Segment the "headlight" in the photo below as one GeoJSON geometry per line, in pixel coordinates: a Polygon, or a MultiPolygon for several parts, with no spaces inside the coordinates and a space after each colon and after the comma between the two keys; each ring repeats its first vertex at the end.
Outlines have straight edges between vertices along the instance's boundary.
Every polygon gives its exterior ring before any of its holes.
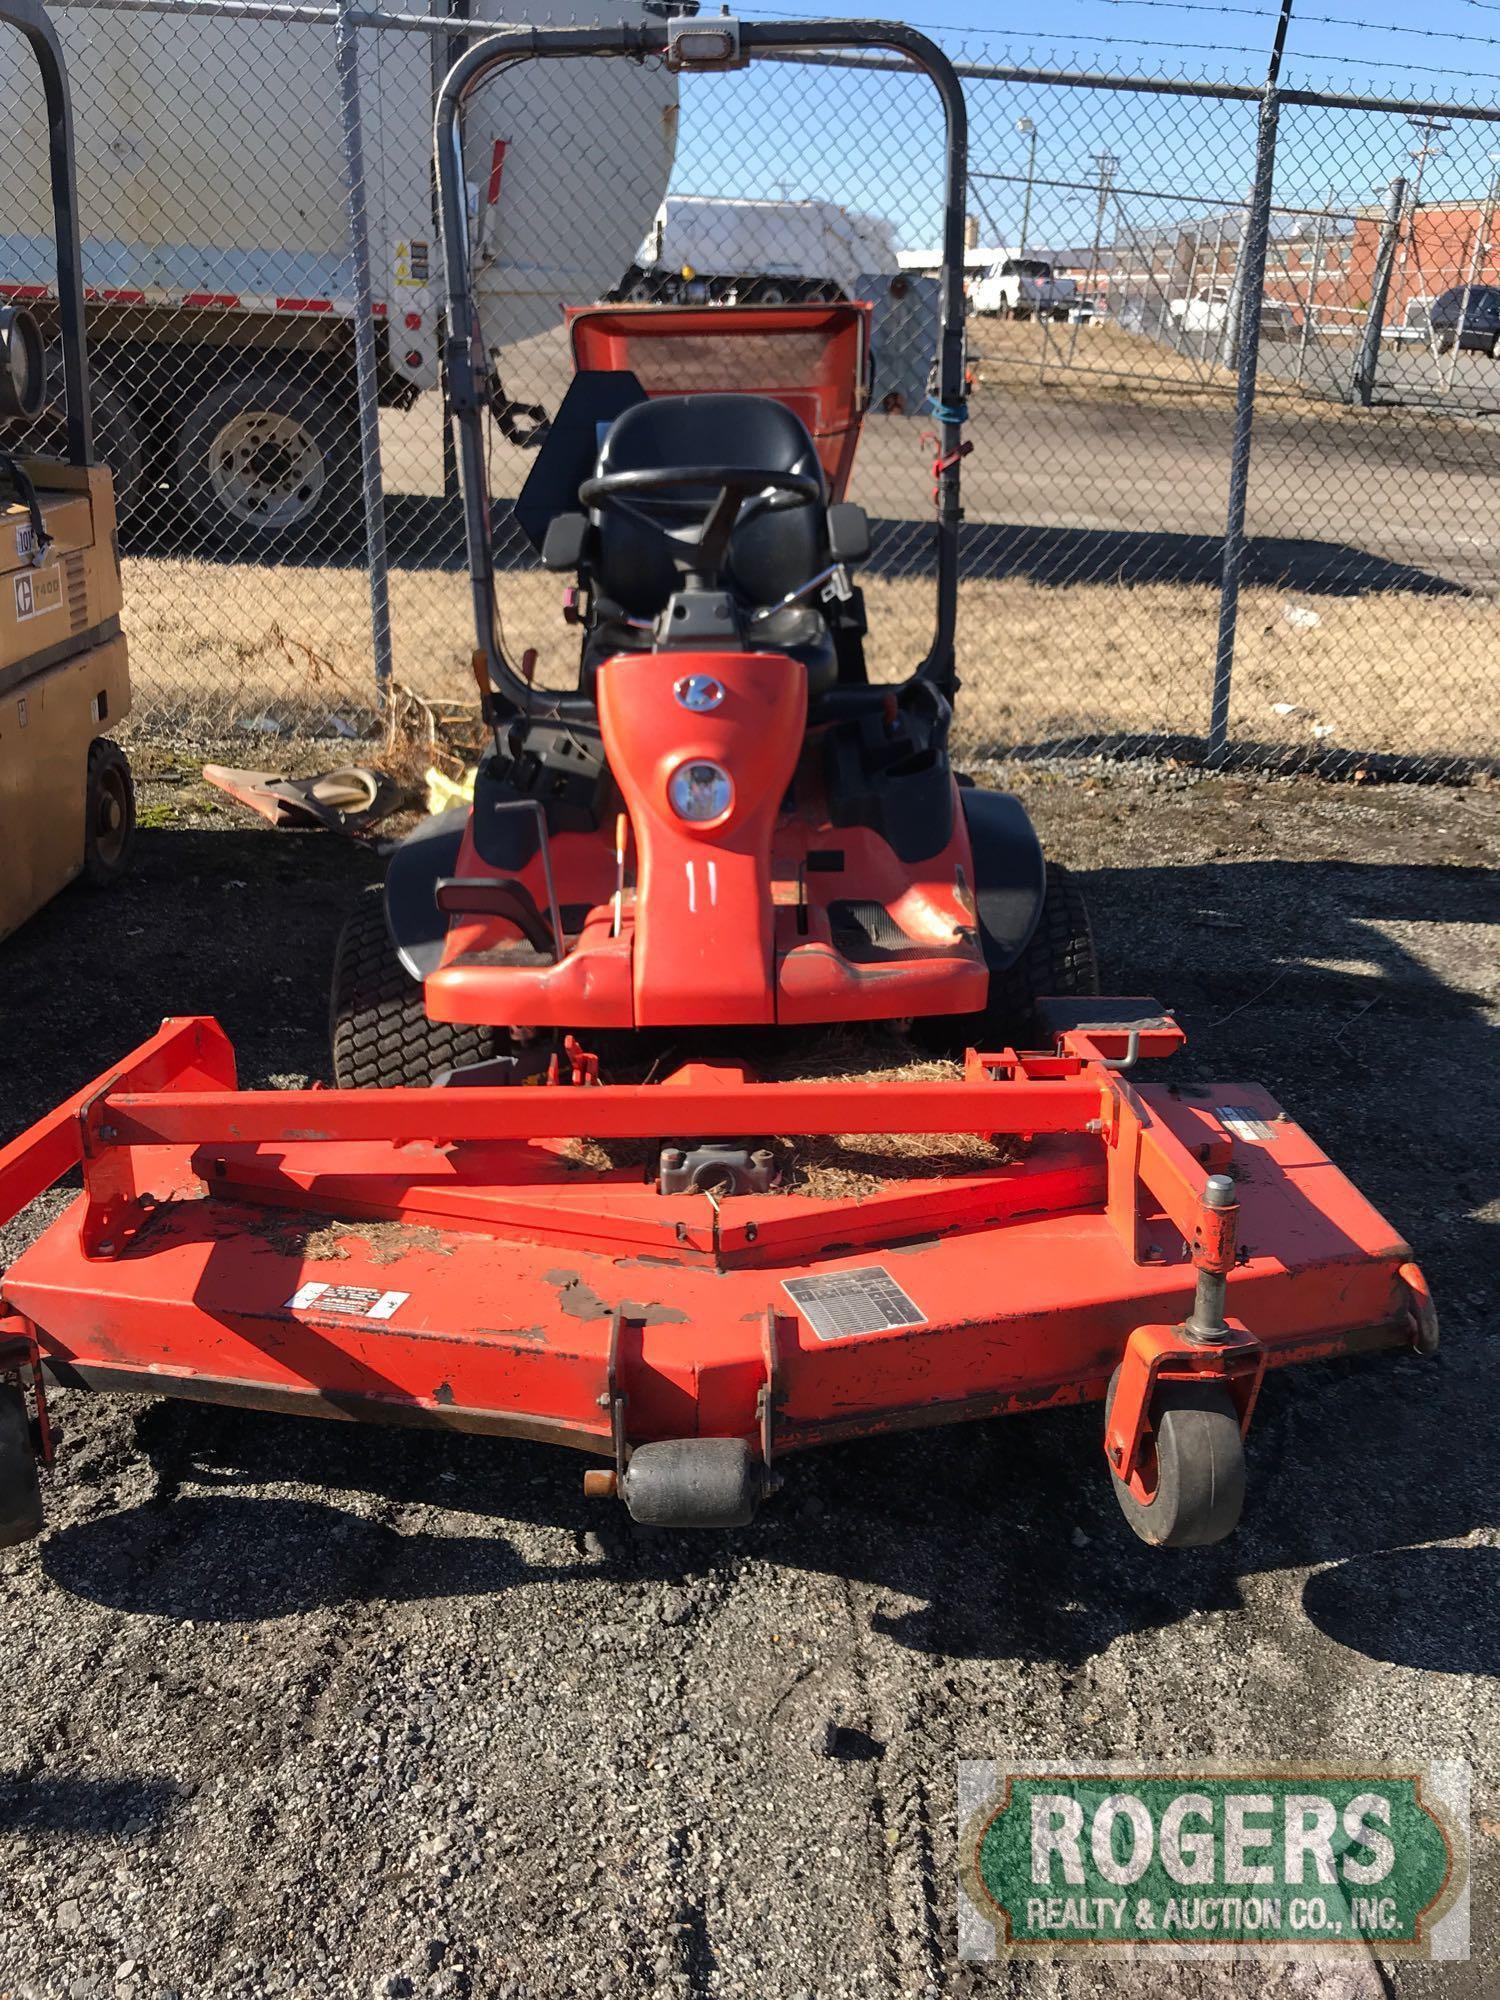
{"type": "Polygon", "coordinates": [[[728,772],[715,763],[701,760],[690,760],[678,766],[669,779],[667,789],[669,804],[678,817],[688,822],[703,823],[718,820],[728,812],[733,802],[733,783],[728,772]]]}

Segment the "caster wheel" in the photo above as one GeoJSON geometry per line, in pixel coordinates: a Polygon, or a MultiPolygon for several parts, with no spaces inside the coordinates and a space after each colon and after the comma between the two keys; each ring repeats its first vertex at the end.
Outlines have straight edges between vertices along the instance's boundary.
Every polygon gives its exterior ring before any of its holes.
{"type": "Polygon", "coordinates": [[[0,1381],[0,1547],[12,1547],[35,1537],[43,1526],[42,1500],[25,1397],[14,1381],[0,1381]]]}
{"type": "MultiPolygon", "coordinates": [[[[1159,1387],[1151,1405],[1154,1435],[1141,1478],[1149,1498],[1143,1498],[1111,1471],[1116,1498],[1133,1532],[1143,1541],[1160,1547],[1183,1548],[1209,1545],[1225,1539],[1238,1524],[1244,1499],[1245,1465],[1238,1415],[1233,1398],[1223,1387],[1172,1382],[1159,1387]]],[[[1106,1423],[1120,1374],[1111,1377],[1106,1403],[1106,1423]]]]}

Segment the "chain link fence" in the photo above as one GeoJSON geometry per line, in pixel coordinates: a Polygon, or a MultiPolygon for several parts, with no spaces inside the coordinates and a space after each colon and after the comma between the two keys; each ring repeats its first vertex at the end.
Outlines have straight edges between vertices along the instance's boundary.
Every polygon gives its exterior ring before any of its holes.
{"type": "MultiPolygon", "coordinates": [[[[1500,738],[1488,677],[1500,620],[1495,454],[1500,413],[1500,115],[1495,109],[1007,68],[980,44],[948,45],[964,71],[970,114],[969,419],[960,597],[961,733],[968,754],[1182,756],[1440,776],[1495,764],[1500,738]]],[[[441,379],[441,264],[431,185],[434,86],[477,29],[467,18],[208,0],[92,0],[55,7],[72,81],[99,450],[116,472],[138,730],[188,745],[370,736],[390,698],[471,704],[472,611],[441,379]]],[[[465,137],[480,318],[502,385],[488,431],[506,649],[547,685],[572,684],[579,649],[561,592],[510,515],[573,369],[564,308],[609,299],[721,303],[871,300],[875,374],[850,490],[876,524],[865,586],[872,676],[904,675],[929,643],[934,607],[931,413],[943,132],[931,86],[899,62],[796,60],[677,78],[655,63],[522,64],[471,105],[465,137]]],[[[0,242],[0,290],[51,320],[53,282],[40,96],[20,38],[0,44],[0,152],[11,197],[0,242]]],[[[646,19],[646,0],[527,0],[528,22],[646,19]]],[[[755,381],[794,390],[809,358],[787,344],[755,381]]]]}

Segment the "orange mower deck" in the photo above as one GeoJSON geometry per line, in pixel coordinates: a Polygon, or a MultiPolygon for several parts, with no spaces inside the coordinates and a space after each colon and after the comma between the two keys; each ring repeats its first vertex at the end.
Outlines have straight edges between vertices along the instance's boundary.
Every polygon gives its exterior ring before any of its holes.
{"type": "MultiPolygon", "coordinates": [[[[1246,1426],[1263,1367],[1435,1338],[1430,1304],[1408,1248],[1290,1117],[1254,1086],[1141,1086],[1123,1072],[1124,1032],[1065,1033],[1053,1055],[973,1054],[960,1081],[755,1083],[734,1066],[694,1065],[659,1084],[362,1091],[236,1091],[231,1046],[211,1019],[181,1019],[0,1153],[0,1220],[81,1163],[84,1190],[3,1275],[0,1330],[54,1382],[508,1434],[571,1445],[611,1461],[590,1490],[616,1490],[641,1445],[733,1439],[764,1489],[781,1454],[845,1437],[1099,1398],[1119,1369],[1106,1446],[1116,1478],[1149,1481],[1151,1399],[1163,1380],[1207,1377],[1228,1387],[1246,1426]],[[993,1165],[948,1178],[895,1181],[854,1201],[785,1194],[664,1193],[644,1166],[580,1167],[568,1144],[864,1133],[1007,1134],[993,1165]],[[1221,1280],[1226,1310],[1195,1333],[1194,1302],[1221,1280]]],[[[1132,1039],[1141,1054],[1169,1052],[1182,1035],[1167,1019],[1132,1039]]]]}

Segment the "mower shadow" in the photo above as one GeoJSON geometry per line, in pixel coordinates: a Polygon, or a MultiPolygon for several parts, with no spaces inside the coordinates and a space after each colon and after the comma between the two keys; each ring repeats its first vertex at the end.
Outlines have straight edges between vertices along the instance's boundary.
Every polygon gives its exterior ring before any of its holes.
{"type": "MultiPolygon", "coordinates": [[[[1476,937],[1497,906],[1495,876],[1480,867],[1256,861],[1096,871],[1087,883],[1112,988],[1168,998],[1191,1036],[1180,1076],[1256,1077],[1308,1123],[1349,1176],[1407,1236],[1436,1288],[1446,1345],[1435,1360],[1392,1354],[1289,1371],[1268,1380],[1252,1432],[1246,1521],[1220,1548],[1169,1554],[1136,1543],[1113,1506],[1093,1407],[869,1440],[788,1461],[786,1489],[751,1528],[729,1537],[643,1534],[612,1506],[582,1499],[580,1458],[535,1446],[457,1435],[312,1422],[192,1404],[144,1404],[136,1426],[160,1485],[157,1503],[53,1533],[42,1549],[45,1570],[61,1587],[132,1612],[204,1620],[255,1620],[330,1601],[501,1592],[559,1576],[603,1581],[733,1573],[749,1558],[857,1579],[918,1608],[873,1614],[889,1637],[928,1656],[1086,1661],[1120,1636],[1241,1604],[1241,1578],[1270,1568],[1316,1567],[1303,1599],[1309,1617],[1336,1641],[1377,1657],[1476,1672],[1494,1661],[1498,1596],[1482,1591],[1482,1554],[1415,1546],[1456,1539],[1495,1520],[1485,1315],[1500,1233],[1482,1212],[1495,1197],[1500,1070],[1481,996],[1468,989],[1476,937]],[[532,1525],[574,1533],[577,1551],[539,1563],[520,1553],[532,1525]],[[394,1526],[342,1510],[340,1493],[373,1495],[394,1526]],[[1402,941],[1421,924],[1422,958],[1402,941]],[[290,1484],[309,1497],[271,1497],[290,1484]]],[[[242,1073],[262,1082],[281,1050],[258,1045],[242,1073]]],[[[307,972],[308,1011],[316,1016],[322,994],[307,972]]]]}

